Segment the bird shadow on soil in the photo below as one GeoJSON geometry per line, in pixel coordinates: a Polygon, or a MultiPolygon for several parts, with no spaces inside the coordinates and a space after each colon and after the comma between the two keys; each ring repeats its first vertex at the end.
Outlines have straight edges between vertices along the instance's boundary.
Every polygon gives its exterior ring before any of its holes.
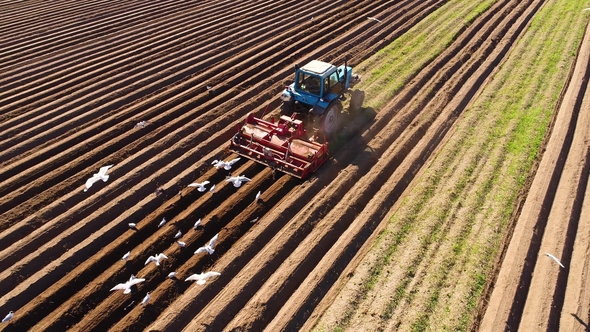
{"type": "Polygon", "coordinates": [[[584,326],[586,331],[590,331],[590,326],[586,323],[580,318],[576,315],[578,314],[571,313],[571,314],[580,324],[584,326]]]}

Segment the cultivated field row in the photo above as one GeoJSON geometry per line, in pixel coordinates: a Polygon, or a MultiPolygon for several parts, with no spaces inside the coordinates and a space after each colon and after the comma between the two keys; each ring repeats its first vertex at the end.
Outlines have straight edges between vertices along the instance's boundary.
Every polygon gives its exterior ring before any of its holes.
{"type": "MultiPolygon", "coordinates": [[[[237,189],[224,180],[228,172],[211,168],[212,159],[237,157],[223,151],[245,114],[278,107],[277,94],[291,78],[294,64],[318,59],[340,64],[347,58],[354,67],[432,14],[457,2],[430,1],[384,1],[336,3],[283,1],[253,1],[167,2],[85,3],[73,6],[65,2],[41,3],[30,12],[49,16],[57,22],[45,39],[16,24],[28,38],[8,40],[4,60],[16,62],[0,73],[0,82],[12,90],[0,90],[0,161],[0,272],[0,311],[16,310],[15,318],[4,330],[156,330],[309,329],[326,303],[322,302],[361,246],[366,243],[474,97],[506,56],[543,2],[500,0],[463,27],[444,52],[422,64],[390,103],[378,109],[368,129],[342,139],[347,141],[312,179],[303,182],[243,159],[230,172],[247,176],[253,180],[237,189]],[[97,183],[87,192],[82,192],[83,182],[101,167],[113,163],[108,183],[97,183]],[[131,274],[146,279],[128,295],[109,291],[115,284],[126,281],[131,274]],[[220,271],[222,275],[202,286],[183,281],[188,275],[210,270],[220,271]],[[220,237],[213,256],[192,254],[217,233],[220,237]],[[202,193],[185,186],[206,180],[216,185],[215,192],[202,193]],[[163,252],[169,257],[161,266],[143,265],[148,256],[163,252]],[[148,291],[152,295],[148,306],[138,305],[148,291]],[[173,237],[180,230],[185,247],[180,247],[173,237]],[[140,120],[151,121],[145,128],[132,128],[140,120]],[[79,12],[93,19],[78,23],[79,12]],[[153,193],[158,186],[166,191],[161,197],[153,193]],[[166,278],[170,271],[177,271],[178,279],[166,278]],[[125,262],[120,259],[129,250],[132,256],[125,262]],[[201,217],[203,227],[191,227],[201,217]],[[259,190],[263,200],[253,202],[259,190]],[[377,16],[381,23],[366,19],[377,16]],[[126,224],[137,223],[135,231],[126,224]],[[158,228],[163,217],[168,223],[158,228]]],[[[422,264],[437,251],[452,250],[425,243],[422,264]]],[[[15,4],[6,7],[22,20],[32,19],[15,4]]],[[[455,230],[448,225],[437,225],[443,236],[453,237],[455,230]]],[[[440,265],[435,261],[420,268],[420,276],[440,265]]],[[[416,288],[438,283],[418,277],[416,288]]],[[[410,307],[410,301],[396,309],[401,313],[410,307]]]]}
{"type": "MultiPolygon", "coordinates": [[[[19,152],[2,170],[8,180],[1,186],[7,193],[12,189],[21,189],[3,204],[4,216],[12,216],[14,221],[3,224],[3,252],[10,253],[2,263],[6,270],[3,285],[3,305],[30,305],[22,311],[29,313],[15,321],[15,326],[30,326],[36,322],[31,317],[50,317],[37,324],[49,329],[45,321],[52,326],[70,326],[90,310],[88,306],[73,299],[56,308],[60,303],[55,299],[76,298],[75,294],[87,284],[89,279],[97,279],[101,274],[110,280],[129,273],[123,269],[114,274],[103,273],[101,266],[109,266],[120,257],[119,251],[135,246],[134,250],[143,251],[141,244],[146,244],[146,248],[163,249],[170,244],[161,243],[162,234],[152,234],[153,230],[142,232],[142,223],[137,221],[139,232],[126,231],[126,222],[159,218],[166,209],[161,207],[162,200],[152,196],[157,185],[176,193],[180,181],[185,182],[182,187],[196,179],[199,173],[205,172],[208,163],[213,157],[222,155],[219,146],[227,141],[236,125],[247,112],[253,109],[252,99],[258,102],[257,108],[265,104],[275,92],[264,91],[277,80],[260,79],[273,73],[265,69],[270,62],[285,58],[283,54],[302,55],[312,58],[319,57],[323,50],[316,47],[321,43],[326,44],[323,49],[340,49],[353,47],[351,62],[358,61],[372,49],[363,47],[362,43],[392,37],[403,32],[408,21],[415,20],[428,13],[428,9],[433,10],[434,0],[421,7],[404,10],[416,16],[406,18],[395,14],[399,7],[391,7],[384,11],[385,2],[367,6],[351,7],[346,11],[336,10],[345,20],[356,20],[364,23],[347,34],[340,33],[347,28],[332,15],[325,27],[307,36],[311,39],[325,36],[314,43],[307,41],[295,42],[286,48],[282,45],[269,46],[295,30],[286,31],[275,38],[266,41],[262,47],[254,48],[249,44],[250,52],[233,51],[238,54],[231,59],[208,68],[208,77],[230,83],[233,76],[236,84],[232,86],[214,85],[215,95],[205,92],[204,84],[200,84],[199,89],[185,89],[192,83],[207,76],[189,79],[170,93],[173,99],[184,98],[180,91],[189,99],[203,90],[193,102],[208,101],[201,109],[187,115],[188,105],[168,109],[164,119],[177,119],[171,123],[147,116],[153,123],[143,131],[137,130],[129,135],[129,128],[133,126],[135,119],[128,122],[125,127],[110,131],[106,129],[134,111],[134,107],[151,109],[153,115],[177,100],[170,101],[154,110],[153,103],[164,100],[167,95],[154,94],[151,101],[148,96],[137,106],[124,107],[112,116],[108,113],[110,105],[96,105],[91,109],[96,114],[103,114],[93,126],[84,128],[74,126],[75,133],[67,132],[63,135],[59,127],[51,124],[28,138],[33,146],[39,146],[33,142],[49,142],[33,150],[26,148],[19,152]],[[101,166],[101,162],[115,163],[117,167],[112,169],[111,180],[103,190],[99,186],[96,190],[106,195],[88,201],[80,190],[80,184],[86,179],[86,174],[76,174],[81,168],[101,166]],[[205,110],[226,103],[238,91],[239,83],[259,85],[232,98],[233,105],[245,104],[230,118],[220,118],[215,114],[209,115],[205,110]],[[376,32],[375,27],[363,17],[358,17],[358,10],[362,7],[369,16],[381,11],[383,21],[390,24],[376,32]],[[184,158],[176,159],[176,164],[162,170],[162,166],[170,164],[169,156],[187,154],[187,149],[191,159],[184,158]],[[40,212],[22,220],[23,212],[35,207],[40,212]],[[22,178],[38,179],[22,191],[22,178]],[[176,136],[188,133],[193,131],[193,135],[178,143],[176,136]],[[187,170],[203,156],[207,156],[198,168],[187,170]],[[77,310],[67,310],[68,315],[60,315],[61,308],[75,306],[77,310]],[[112,153],[122,146],[128,147],[113,159],[112,153]],[[161,169],[146,179],[138,174],[148,174],[155,169],[161,169]],[[187,141],[201,141],[205,138],[209,139],[192,147],[187,141]],[[199,116],[207,116],[200,122],[189,124],[199,116]],[[206,127],[194,134],[194,129],[204,123],[206,127]],[[63,269],[63,265],[79,267],[71,271],[63,269]],[[28,287],[19,287],[21,280],[32,284],[28,287]],[[59,281],[65,286],[48,287],[59,281]],[[314,49],[315,53],[305,54],[306,49],[314,49]],[[47,267],[39,271],[37,267],[50,263],[47,267]],[[168,143],[175,140],[177,144],[170,148],[168,143]],[[247,68],[259,69],[257,75],[247,68]],[[169,136],[166,141],[159,141],[165,135],[169,136]],[[110,154],[107,160],[97,159],[110,154]],[[128,236],[134,238],[133,242],[128,242],[128,236]],[[105,142],[105,146],[99,146],[98,142],[105,142]],[[150,210],[156,214],[148,217],[150,210]],[[121,177],[116,174],[132,174],[121,177]],[[57,312],[55,316],[49,315],[53,311],[57,312]],[[133,168],[142,170],[134,173],[133,168]],[[275,57],[267,57],[274,52],[275,57]],[[46,137],[54,137],[53,142],[46,137]],[[113,220],[109,223],[105,224],[105,220],[113,220]],[[326,34],[331,28],[332,34],[326,34]],[[337,39],[329,43],[330,38],[337,39]],[[74,180],[69,174],[75,174],[74,180]],[[105,248],[105,243],[112,243],[105,248]],[[103,206],[97,208],[101,201],[103,206]],[[142,142],[136,143],[140,137],[142,142]],[[277,53],[280,48],[283,53],[277,53]],[[217,123],[210,121],[216,119],[217,123]]],[[[228,192],[223,190],[223,174],[210,175],[210,171],[202,176],[218,183],[219,197],[228,192]]],[[[183,198],[186,203],[172,212],[173,216],[192,206],[196,194],[187,193],[183,198]]],[[[94,299],[85,292],[81,298],[93,305],[110,302],[101,299],[112,294],[106,292],[94,299]]],[[[103,321],[89,319],[79,323],[111,325],[117,315],[113,313],[112,317],[103,321]]],[[[254,174],[245,173],[255,179],[255,174],[263,169],[259,166],[248,163],[243,166],[254,174]]],[[[291,75],[292,68],[279,72],[279,81],[291,75]]],[[[253,182],[250,188],[264,190],[266,186],[253,182]]],[[[241,196],[230,200],[232,209],[240,208],[236,203],[241,196]]],[[[212,234],[207,233],[194,239],[203,241],[212,234]]],[[[57,122],[67,124],[69,119],[66,115],[57,122]]],[[[110,313],[122,308],[113,303],[110,313]]],[[[210,217],[206,209],[202,207],[203,218],[210,217]]],[[[223,254],[223,240],[222,236],[219,253],[223,254]]],[[[174,219],[169,215],[170,224],[174,224],[174,219]]],[[[293,179],[285,179],[294,186],[293,179]]],[[[408,2],[399,6],[411,6],[408,2]]],[[[320,14],[315,20],[324,18],[320,14]]],[[[334,56],[342,58],[342,53],[334,56]]],[[[229,113],[226,108],[222,114],[229,113]]],[[[268,181],[269,173],[264,178],[268,181]]],[[[326,17],[333,13],[327,12],[326,17]]]]}

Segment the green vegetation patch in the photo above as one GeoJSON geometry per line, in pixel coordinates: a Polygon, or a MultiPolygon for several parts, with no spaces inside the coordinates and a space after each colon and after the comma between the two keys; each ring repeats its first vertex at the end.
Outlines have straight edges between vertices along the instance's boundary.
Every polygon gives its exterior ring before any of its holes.
{"type": "MultiPolygon", "coordinates": [[[[513,48],[506,61],[469,109],[465,110],[452,135],[417,181],[411,194],[401,201],[387,228],[377,239],[372,250],[378,250],[376,259],[337,321],[329,325],[321,320],[317,327],[324,331],[327,325],[337,331],[345,330],[367,314],[358,310],[363,306],[365,311],[372,304],[365,302],[371,293],[386,297],[388,302],[380,316],[379,331],[393,327],[412,331],[437,330],[466,331],[474,321],[478,303],[493,270],[493,264],[501,248],[501,242],[518,198],[540,154],[554,110],[571,68],[588,19],[581,1],[555,1],[546,2],[536,14],[522,38],[513,48]],[[408,241],[427,232],[418,244],[418,252],[397,284],[386,294],[375,288],[387,283],[388,275],[382,271],[398,268],[399,263],[394,258],[408,241]],[[395,309],[403,305],[404,311],[415,313],[402,318],[395,316],[395,309]],[[418,225],[427,218],[437,219],[426,226],[426,230],[418,225]],[[461,223],[454,234],[449,230],[456,223],[461,223]],[[436,256],[440,247],[442,257],[436,256]],[[453,180],[454,184],[444,183],[453,180]]],[[[378,111],[405,84],[448,46],[463,29],[494,2],[450,1],[372,58],[358,66],[364,81],[357,86],[366,92],[365,104],[378,111]]]]}

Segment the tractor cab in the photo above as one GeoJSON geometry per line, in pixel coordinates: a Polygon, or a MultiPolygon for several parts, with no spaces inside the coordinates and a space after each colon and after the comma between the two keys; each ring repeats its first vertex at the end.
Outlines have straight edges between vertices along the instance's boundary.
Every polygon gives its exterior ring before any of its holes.
{"type": "Polygon", "coordinates": [[[294,87],[297,92],[304,93],[320,98],[323,98],[325,94],[335,93],[337,97],[342,90],[342,83],[338,77],[343,75],[342,70],[340,71],[340,75],[336,67],[328,63],[316,60],[314,60],[303,67],[296,70],[296,79],[294,83],[294,87]]]}
{"type": "Polygon", "coordinates": [[[343,98],[343,94],[348,88],[350,84],[352,76],[352,68],[345,65],[338,67],[322,61],[317,60],[313,60],[302,67],[296,66],[295,79],[293,83],[285,88],[281,96],[283,103],[282,109],[283,114],[290,115],[294,112],[303,113],[311,113],[317,116],[321,116],[330,105],[343,98]]]}

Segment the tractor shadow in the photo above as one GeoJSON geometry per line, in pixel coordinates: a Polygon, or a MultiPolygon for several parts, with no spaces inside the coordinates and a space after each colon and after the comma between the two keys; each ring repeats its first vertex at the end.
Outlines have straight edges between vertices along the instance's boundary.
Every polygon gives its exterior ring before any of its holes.
{"type": "MultiPolygon", "coordinates": [[[[371,124],[375,121],[376,113],[374,109],[370,107],[361,107],[358,111],[352,112],[347,111],[342,113],[341,118],[341,128],[338,134],[333,137],[330,141],[329,148],[331,155],[335,155],[340,149],[344,148],[353,140],[360,139],[359,135],[369,128],[371,124]]],[[[360,151],[352,163],[355,164],[367,159],[376,159],[374,151],[365,145],[363,149],[364,150],[360,151]]]]}

